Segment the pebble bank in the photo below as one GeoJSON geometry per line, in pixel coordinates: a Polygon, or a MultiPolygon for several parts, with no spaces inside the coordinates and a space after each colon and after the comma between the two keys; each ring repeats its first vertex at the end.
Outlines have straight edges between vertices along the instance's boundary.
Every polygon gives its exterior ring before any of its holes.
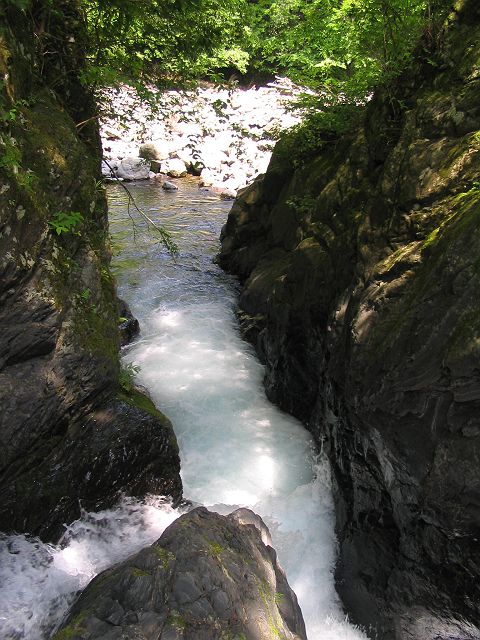
{"type": "Polygon", "coordinates": [[[103,173],[105,177],[115,176],[125,180],[153,179],[163,181],[184,176],[188,173],[199,176],[199,186],[210,188],[228,197],[234,197],[238,190],[250,183],[257,175],[266,171],[275,141],[279,134],[301,121],[299,113],[291,111],[292,102],[303,90],[283,77],[264,86],[245,88],[210,85],[199,86],[192,90],[170,90],[158,94],[156,109],[144,102],[140,102],[132,90],[125,87],[109,93],[112,115],[101,122],[101,132],[104,154],[103,173]]]}

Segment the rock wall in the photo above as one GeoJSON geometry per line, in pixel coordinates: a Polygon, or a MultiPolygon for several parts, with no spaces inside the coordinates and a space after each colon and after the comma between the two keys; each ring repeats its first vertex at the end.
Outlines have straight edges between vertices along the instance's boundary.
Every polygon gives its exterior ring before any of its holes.
{"type": "Polygon", "coordinates": [[[237,197],[222,235],[221,265],[244,280],[239,316],[246,335],[256,346],[266,364],[266,386],[269,397],[303,420],[332,460],[339,546],[336,586],[351,617],[381,638],[476,638],[480,636],[480,524],[480,268],[480,60],[479,56],[480,10],[475,1],[466,0],[451,18],[438,56],[416,66],[391,89],[373,97],[363,127],[351,136],[320,138],[317,153],[304,158],[295,139],[277,146],[267,173],[237,197]]]}
{"type": "Polygon", "coordinates": [[[93,102],[78,80],[83,65],[83,27],[75,0],[65,0],[57,3],[35,2],[23,13],[12,3],[0,7],[0,303],[0,530],[28,531],[51,539],[59,536],[62,524],[78,517],[80,508],[94,509],[110,505],[122,491],[139,497],[151,491],[179,499],[181,492],[178,451],[171,425],[140,392],[119,386],[119,311],[109,264],[106,200],[100,181],[100,141],[93,102]]]}
{"type": "Polygon", "coordinates": [[[226,517],[198,508],[176,520],[153,545],[97,576],[83,592],[60,631],[54,636],[54,640],[108,638],[159,640],[277,640],[306,640],[304,621],[295,595],[291,589],[268,541],[268,530],[261,519],[249,510],[241,509],[226,517]]]}

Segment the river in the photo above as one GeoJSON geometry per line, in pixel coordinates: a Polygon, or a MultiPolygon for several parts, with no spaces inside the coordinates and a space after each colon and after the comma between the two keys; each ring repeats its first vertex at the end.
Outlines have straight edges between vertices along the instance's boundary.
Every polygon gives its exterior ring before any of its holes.
{"type": "MultiPolygon", "coordinates": [[[[238,283],[212,262],[219,248],[219,234],[231,204],[198,187],[193,181],[180,181],[178,192],[166,192],[148,182],[129,186],[136,200],[149,216],[172,231],[181,250],[175,261],[151,234],[145,233],[141,221],[131,212],[137,223],[135,233],[126,206],[125,191],[118,185],[109,186],[110,220],[115,257],[113,263],[121,296],[127,300],[142,326],[140,338],[124,352],[124,362],[139,367],[137,382],[147,387],[156,405],[171,418],[179,441],[185,498],[224,514],[240,506],[250,507],[262,516],[269,527],[281,563],[301,605],[310,640],[358,640],[366,637],[346,621],[334,588],[333,571],[335,559],[334,515],[327,462],[316,455],[311,438],[300,423],[268,402],[262,386],[263,369],[250,346],[240,338],[235,316],[238,283]]],[[[20,535],[4,539],[0,546],[0,638],[42,640],[52,634],[79,590],[100,571],[157,539],[178,514],[158,495],[142,503],[126,498],[117,508],[97,514],[86,514],[68,528],[60,545],[47,545],[20,535]]]]}

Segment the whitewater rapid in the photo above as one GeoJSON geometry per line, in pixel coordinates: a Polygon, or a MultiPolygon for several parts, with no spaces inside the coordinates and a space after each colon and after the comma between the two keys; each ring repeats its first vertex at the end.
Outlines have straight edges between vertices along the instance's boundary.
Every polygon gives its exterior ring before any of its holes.
{"type": "MultiPolygon", "coordinates": [[[[139,234],[134,244],[124,198],[119,186],[110,188],[111,230],[118,254],[114,261],[121,296],[127,300],[142,326],[141,336],[124,354],[125,362],[139,366],[138,381],[148,389],[154,401],[172,420],[179,442],[185,498],[225,514],[240,506],[250,507],[262,516],[270,529],[280,561],[303,610],[309,640],[358,640],[366,637],[346,621],[334,588],[333,571],[336,551],[333,508],[328,464],[315,454],[311,437],[298,421],[280,411],[267,400],[263,389],[263,369],[250,346],[240,338],[235,317],[237,282],[213,264],[221,226],[225,220],[230,204],[185,182],[178,192],[171,194],[146,184],[131,187],[137,201],[155,219],[175,232],[181,252],[175,262],[151,236],[139,234]]],[[[39,640],[47,637],[59,623],[78,591],[97,573],[155,540],[179,514],[157,496],[144,503],[126,498],[119,507],[99,514],[85,514],[81,520],[70,526],[61,545],[46,545],[20,536],[12,537],[0,544],[0,638],[39,640]]]]}

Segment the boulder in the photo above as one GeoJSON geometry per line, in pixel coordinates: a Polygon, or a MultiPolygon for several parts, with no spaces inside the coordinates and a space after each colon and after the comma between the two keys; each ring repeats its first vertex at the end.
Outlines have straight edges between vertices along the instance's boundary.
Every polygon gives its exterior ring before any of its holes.
{"type": "Polygon", "coordinates": [[[476,0],[464,0],[444,37],[443,62],[433,69],[419,59],[396,85],[377,93],[369,103],[362,126],[332,143],[302,150],[301,140],[292,136],[278,143],[266,174],[237,196],[223,231],[220,265],[241,278],[240,318],[246,334],[255,345],[266,366],[265,384],[268,397],[306,424],[331,461],[339,555],[336,571],[337,589],[351,618],[382,640],[480,637],[480,378],[479,217],[480,131],[480,79],[476,52],[480,35],[480,8],[476,0]],[[391,111],[392,98],[400,107],[394,117],[391,111]]]}
{"type": "Polygon", "coordinates": [[[278,563],[275,550],[262,542],[262,535],[269,541],[267,528],[259,517],[243,508],[239,515],[222,516],[202,508],[197,508],[182,516],[167,528],[159,540],[123,562],[97,576],[83,592],[56,638],[74,637],[78,640],[112,639],[177,640],[216,640],[240,638],[247,640],[306,640],[304,621],[294,593],[289,586],[284,573],[278,563]]]}
{"type": "Polygon", "coordinates": [[[190,168],[195,161],[198,156],[196,152],[193,148],[189,147],[185,147],[178,150],[176,155],[179,159],[183,161],[189,171],[190,168]]]}
{"type": "Polygon", "coordinates": [[[90,512],[113,507],[124,494],[140,498],[148,494],[169,496],[175,503],[180,501],[182,488],[179,472],[180,464],[176,440],[171,423],[140,390],[121,390],[118,394],[84,417],[82,421],[72,425],[66,433],[56,439],[54,448],[49,441],[37,446],[38,469],[22,469],[21,476],[1,486],[0,528],[5,529],[5,523],[11,523],[11,529],[18,531],[26,528],[47,540],[58,540],[64,531],[64,523],[70,522],[80,515],[80,507],[90,512]],[[23,486],[36,488],[22,494],[23,486]]]}
{"type": "Polygon", "coordinates": [[[142,158],[127,157],[121,161],[116,172],[118,177],[122,178],[129,181],[149,179],[150,162],[142,158]]]}
{"type": "Polygon", "coordinates": [[[184,162],[179,158],[175,157],[167,159],[162,165],[162,170],[168,175],[172,177],[178,178],[183,177],[187,175],[187,168],[184,162]]]}
{"type": "Polygon", "coordinates": [[[211,170],[209,169],[203,169],[201,173],[200,187],[201,186],[211,186],[216,182],[219,180],[219,176],[211,170]]]}
{"type": "Polygon", "coordinates": [[[162,145],[158,142],[146,142],[141,145],[139,149],[139,157],[145,159],[149,161],[160,161],[165,160],[168,156],[168,149],[165,148],[165,145],[162,145]]]}
{"type": "Polygon", "coordinates": [[[101,172],[103,177],[111,177],[112,173],[110,166],[109,167],[103,159],[102,161],[101,168],[101,172]]]}
{"type": "Polygon", "coordinates": [[[199,147],[199,151],[202,161],[206,167],[213,170],[218,169],[224,164],[227,164],[229,160],[228,156],[219,146],[216,140],[207,138],[203,142],[199,147]]]}

